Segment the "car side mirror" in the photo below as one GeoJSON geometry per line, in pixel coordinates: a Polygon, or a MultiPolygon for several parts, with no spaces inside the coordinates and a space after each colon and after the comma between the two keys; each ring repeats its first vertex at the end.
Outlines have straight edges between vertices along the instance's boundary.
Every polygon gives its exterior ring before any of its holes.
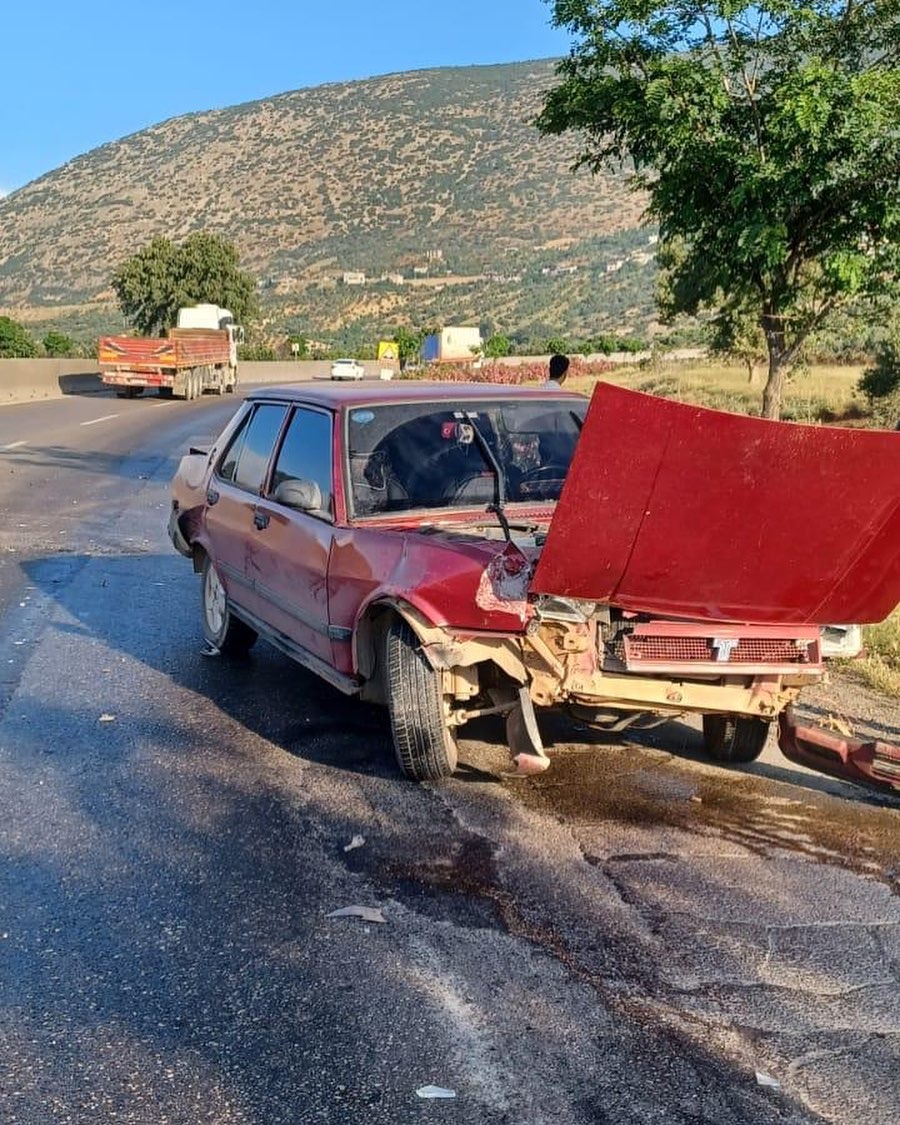
{"type": "Polygon", "coordinates": [[[317,512],[322,509],[322,496],[320,487],[313,481],[301,479],[288,479],[282,481],[277,487],[273,495],[273,500],[288,507],[302,511],[317,512]]]}

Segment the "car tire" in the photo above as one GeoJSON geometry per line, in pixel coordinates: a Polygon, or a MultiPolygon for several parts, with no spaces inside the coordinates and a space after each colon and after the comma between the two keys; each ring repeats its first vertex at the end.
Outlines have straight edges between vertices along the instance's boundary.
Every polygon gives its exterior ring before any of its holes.
{"type": "Polygon", "coordinates": [[[225,656],[245,656],[256,641],[258,634],[249,626],[235,617],[228,606],[226,593],[211,559],[207,556],[204,561],[201,576],[201,612],[204,636],[207,642],[225,656]]]}
{"type": "Polygon", "coordinates": [[[388,629],[385,640],[385,671],[387,699],[395,751],[401,771],[409,778],[418,781],[437,781],[450,777],[457,765],[457,742],[446,722],[441,689],[441,675],[429,665],[411,628],[403,619],[396,619],[388,629]]]}
{"type": "Polygon", "coordinates": [[[714,761],[724,764],[744,764],[756,760],[764,749],[768,735],[770,724],[768,720],[745,716],[739,717],[710,714],[705,714],[703,718],[703,735],[705,753],[714,761]]]}

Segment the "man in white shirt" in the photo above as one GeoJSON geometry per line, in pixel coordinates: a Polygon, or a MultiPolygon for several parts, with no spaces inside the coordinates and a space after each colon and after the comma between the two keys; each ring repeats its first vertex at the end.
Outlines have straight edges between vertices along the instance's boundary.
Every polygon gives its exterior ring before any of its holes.
{"type": "Polygon", "coordinates": [[[555,354],[549,359],[548,377],[542,385],[552,389],[557,389],[561,388],[567,377],[570,360],[567,356],[560,354],[555,354]]]}

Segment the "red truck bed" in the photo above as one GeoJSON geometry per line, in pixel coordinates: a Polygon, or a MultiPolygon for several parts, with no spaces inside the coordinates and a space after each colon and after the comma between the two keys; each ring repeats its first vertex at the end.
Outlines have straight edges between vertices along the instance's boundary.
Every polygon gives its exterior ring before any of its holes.
{"type": "Polygon", "coordinates": [[[229,364],[229,342],[227,332],[213,329],[173,329],[166,339],[123,336],[102,337],[99,342],[99,362],[101,369],[112,368],[152,372],[229,364]]]}

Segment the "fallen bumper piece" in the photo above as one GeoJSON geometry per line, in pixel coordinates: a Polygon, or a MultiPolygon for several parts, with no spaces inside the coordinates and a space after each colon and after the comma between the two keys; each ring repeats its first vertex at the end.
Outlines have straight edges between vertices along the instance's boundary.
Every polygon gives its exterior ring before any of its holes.
{"type": "Polygon", "coordinates": [[[781,751],[790,761],[842,780],[873,786],[888,793],[900,793],[900,747],[878,740],[865,741],[798,721],[792,708],[787,708],[780,716],[778,741],[781,751]]]}

